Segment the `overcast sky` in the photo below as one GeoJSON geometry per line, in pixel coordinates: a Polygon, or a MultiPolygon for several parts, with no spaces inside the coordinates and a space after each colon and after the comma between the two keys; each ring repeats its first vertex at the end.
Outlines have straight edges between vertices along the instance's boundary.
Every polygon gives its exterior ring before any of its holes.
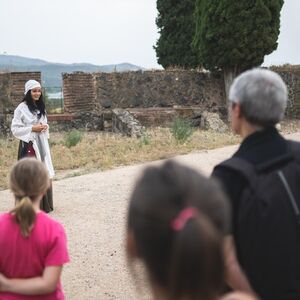
{"type": "MultiPolygon", "coordinates": [[[[0,54],[6,53],[10,55],[17,55],[47,60],[52,62],[71,63],[87,62],[99,65],[127,62],[148,68],[157,68],[156,56],[153,47],[158,37],[155,21],[157,14],[155,0],[15,0],[0,0],[0,54]]],[[[300,0],[285,0],[281,20],[281,31],[278,50],[266,58],[266,64],[281,64],[285,63],[300,64],[300,24],[299,20],[300,0]]]]}

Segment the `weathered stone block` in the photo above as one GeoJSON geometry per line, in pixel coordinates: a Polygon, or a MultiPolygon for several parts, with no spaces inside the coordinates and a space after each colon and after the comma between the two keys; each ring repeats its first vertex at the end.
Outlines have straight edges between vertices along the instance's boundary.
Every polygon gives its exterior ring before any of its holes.
{"type": "Polygon", "coordinates": [[[112,112],[112,126],[113,132],[116,132],[124,134],[131,137],[141,137],[142,135],[143,128],[139,121],[131,114],[126,110],[122,109],[113,109],[112,112]]]}

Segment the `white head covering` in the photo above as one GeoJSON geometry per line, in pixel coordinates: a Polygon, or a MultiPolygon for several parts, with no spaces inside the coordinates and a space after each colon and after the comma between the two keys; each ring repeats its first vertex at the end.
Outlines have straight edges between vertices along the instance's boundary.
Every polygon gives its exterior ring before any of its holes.
{"type": "Polygon", "coordinates": [[[24,94],[26,95],[28,91],[33,89],[36,88],[41,88],[41,86],[39,82],[35,80],[28,80],[25,84],[25,90],[24,94]]]}

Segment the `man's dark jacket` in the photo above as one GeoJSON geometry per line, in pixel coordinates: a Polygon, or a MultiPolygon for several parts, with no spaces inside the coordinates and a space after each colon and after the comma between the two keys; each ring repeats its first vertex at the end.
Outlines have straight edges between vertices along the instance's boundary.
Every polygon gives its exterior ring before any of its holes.
{"type": "MultiPolygon", "coordinates": [[[[237,233],[239,224],[238,221],[238,214],[241,196],[244,190],[247,186],[247,180],[236,171],[218,166],[216,166],[213,172],[212,176],[218,178],[223,186],[231,202],[232,212],[232,233],[234,237],[236,246],[238,259],[248,278],[255,291],[259,294],[263,300],[300,300],[300,266],[297,274],[280,274],[282,278],[280,278],[281,283],[280,292],[278,291],[279,287],[272,284],[275,275],[278,278],[279,267],[278,269],[278,258],[276,254],[276,247],[268,254],[272,262],[268,276],[264,276],[263,280],[258,288],[256,284],[257,280],[256,276],[259,277],[260,271],[260,267],[264,262],[259,257],[252,257],[252,253],[243,247],[243,253],[241,253],[241,247],[240,240],[237,233]],[[243,266],[242,259],[245,255],[252,260],[252,267],[255,271],[250,277],[247,273],[247,269],[243,266]]],[[[252,164],[255,168],[267,163],[287,154],[289,150],[288,143],[278,132],[273,126],[268,128],[254,133],[244,139],[239,148],[233,157],[241,158],[252,164]]],[[[293,247],[296,241],[300,244],[300,229],[299,231],[299,237],[291,236],[289,239],[289,244],[285,247],[293,247]]],[[[300,252],[298,258],[296,256],[295,264],[300,264],[300,252]]],[[[257,234],[254,229],[251,233],[253,239],[257,234]]],[[[266,236],[264,242],[268,243],[270,237],[266,236]]],[[[289,236],[289,231],[285,233],[289,236]]]]}

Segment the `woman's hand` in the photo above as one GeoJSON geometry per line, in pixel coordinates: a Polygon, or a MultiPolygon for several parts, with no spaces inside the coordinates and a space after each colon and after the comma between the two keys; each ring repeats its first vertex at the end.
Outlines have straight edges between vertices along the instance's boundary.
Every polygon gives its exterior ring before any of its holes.
{"type": "Polygon", "coordinates": [[[35,132],[39,132],[46,131],[48,127],[48,125],[44,125],[40,123],[40,124],[33,125],[32,127],[32,131],[35,132]]]}

